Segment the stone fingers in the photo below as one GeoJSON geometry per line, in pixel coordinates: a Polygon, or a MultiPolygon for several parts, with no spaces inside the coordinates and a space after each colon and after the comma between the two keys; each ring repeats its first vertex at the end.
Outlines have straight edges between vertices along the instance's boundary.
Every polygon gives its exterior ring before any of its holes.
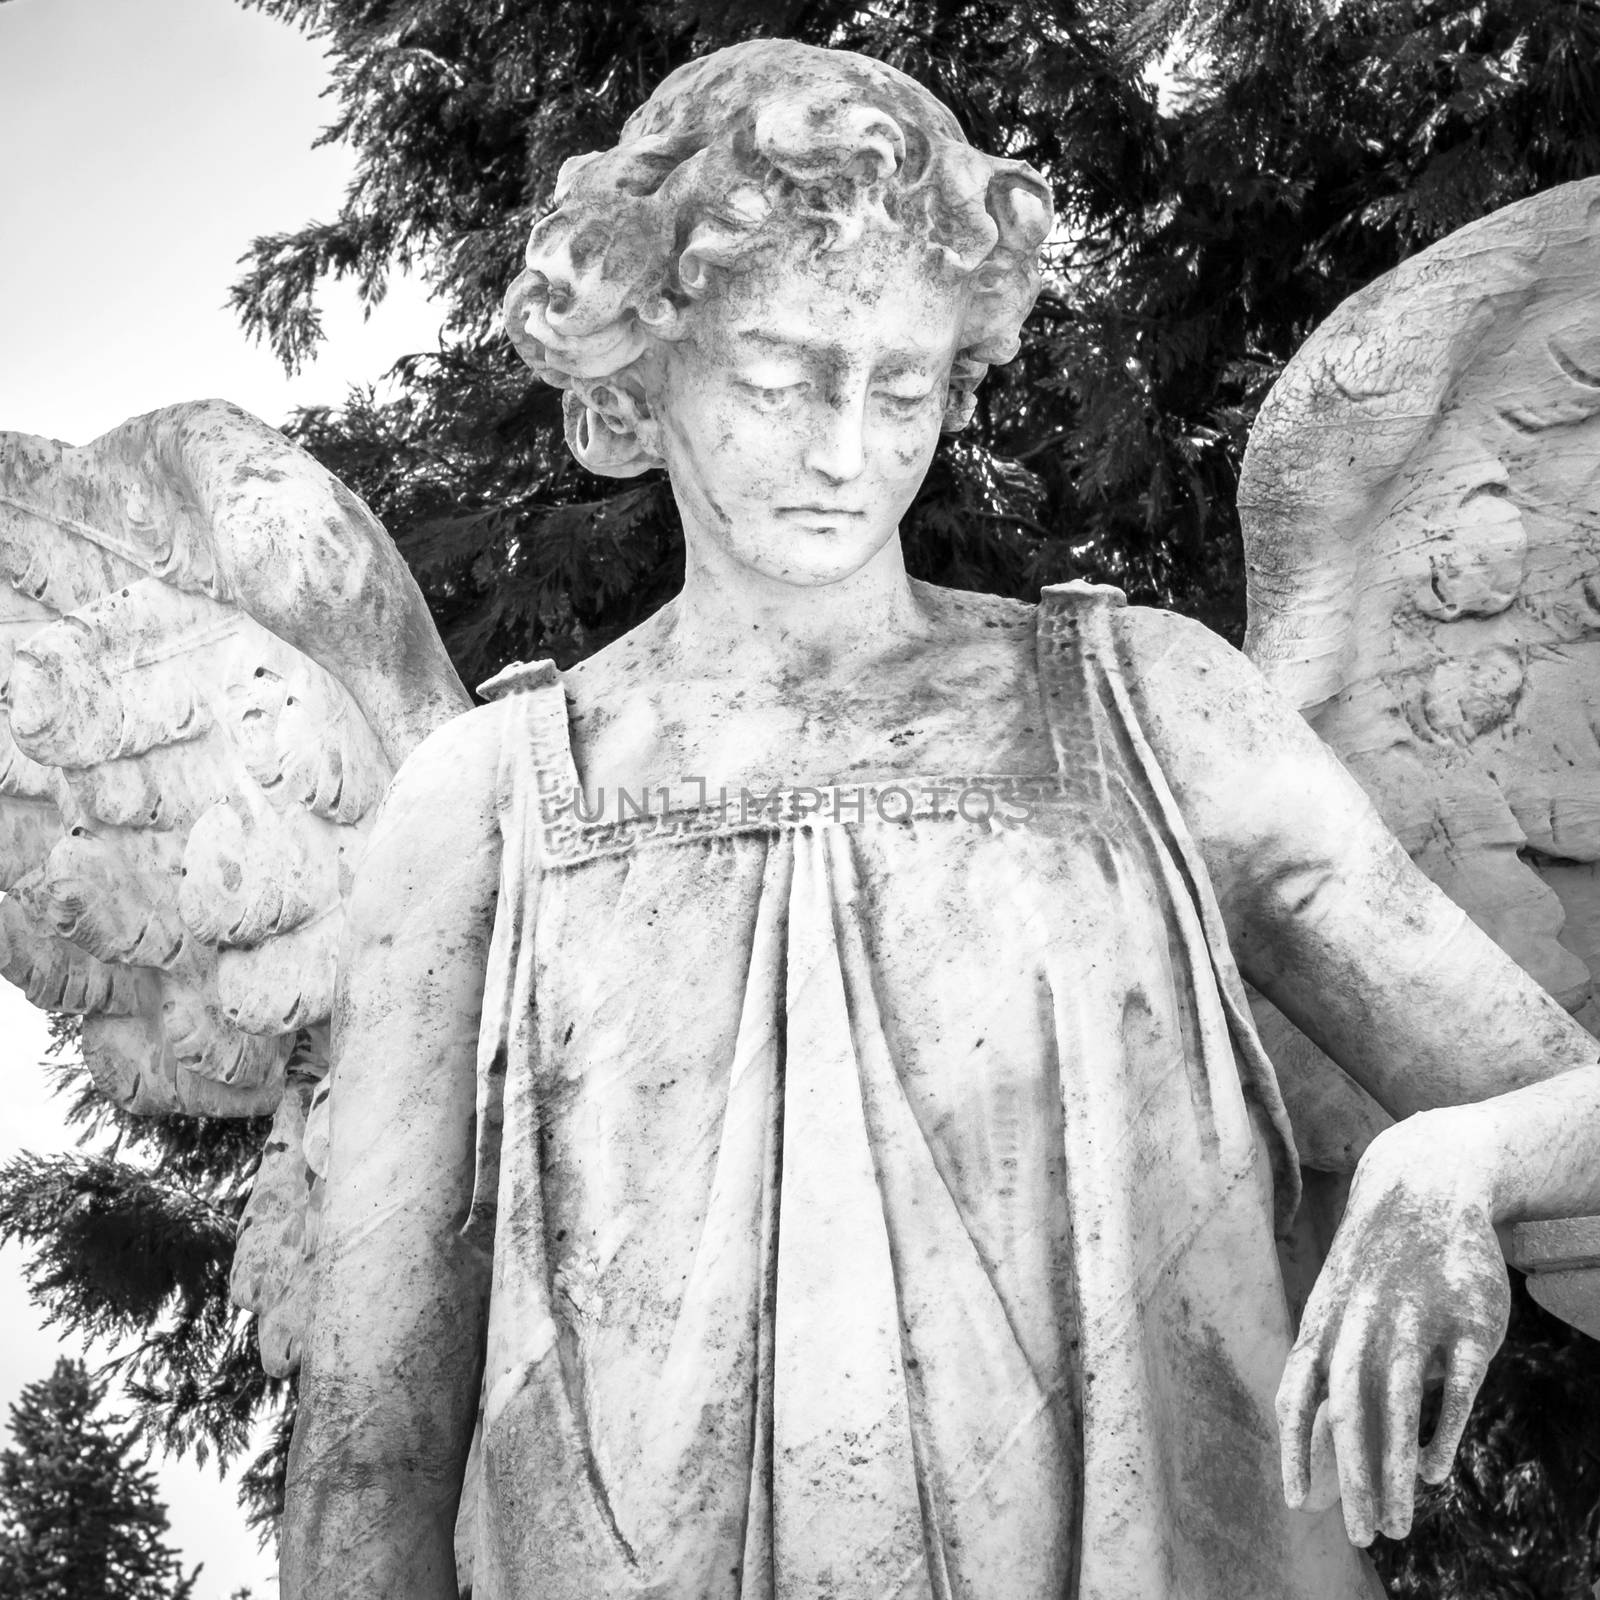
{"type": "Polygon", "coordinates": [[[1418,1306],[1402,1301],[1398,1307],[1370,1293],[1355,1297],[1347,1308],[1328,1364],[1328,1414],[1347,1533],[1353,1545],[1368,1546],[1379,1531],[1397,1539],[1410,1530],[1415,1496],[1418,1424],[1424,1367],[1431,1347],[1418,1306]]]}
{"type": "Polygon", "coordinates": [[[1352,1545],[1369,1546],[1375,1532],[1376,1466],[1371,1447],[1378,1437],[1378,1429],[1372,1426],[1370,1378],[1375,1331],[1373,1314],[1366,1296],[1355,1296],[1346,1308],[1328,1365],[1328,1413],[1332,1434],[1347,1533],[1352,1545]]]}
{"type": "Polygon", "coordinates": [[[1316,1492],[1318,1446],[1331,1442],[1348,1536],[1353,1544],[1367,1547],[1378,1533],[1398,1539],[1411,1531],[1417,1481],[1440,1482],[1447,1474],[1497,1342],[1477,1320],[1457,1320],[1446,1333],[1414,1303],[1383,1304],[1367,1293],[1348,1299],[1334,1320],[1310,1313],[1286,1365],[1277,1401],[1285,1500],[1293,1509],[1320,1510],[1332,1498],[1316,1492]],[[1424,1377],[1430,1359],[1442,1349],[1446,1359],[1445,1395],[1439,1419],[1427,1447],[1419,1447],[1418,1430],[1424,1377]]]}
{"type": "Polygon", "coordinates": [[[1381,1499],[1377,1512],[1377,1528],[1389,1538],[1402,1539],[1410,1530],[1414,1514],[1418,1453],[1418,1432],[1424,1372],[1431,1349],[1421,1338],[1414,1313],[1406,1318],[1388,1355],[1384,1379],[1382,1420],[1381,1499]]]}
{"type": "Polygon", "coordinates": [[[1497,1344],[1475,1335],[1457,1338],[1448,1354],[1444,1393],[1439,1417],[1428,1444],[1421,1450],[1418,1470],[1421,1478],[1431,1484],[1441,1483],[1448,1475],[1474,1402],[1497,1344]]]}
{"type": "Polygon", "coordinates": [[[1324,1347],[1327,1341],[1320,1333],[1320,1318],[1315,1317],[1315,1299],[1308,1310],[1301,1334],[1287,1360],[1276,1400],[1279,1430],[1284,1499],[1289,1507],[1297,1510],[1304,1505],[1310,1486],[1310,1465],[1313,1425],[1324,1388],[1324,1347]]]}

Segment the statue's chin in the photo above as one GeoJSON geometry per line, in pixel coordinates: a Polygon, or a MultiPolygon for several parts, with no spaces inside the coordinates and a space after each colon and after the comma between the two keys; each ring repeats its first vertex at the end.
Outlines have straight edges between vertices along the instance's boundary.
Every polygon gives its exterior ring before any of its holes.
{"type": "Polygon", "coordinates": [[[819,516],[812,518],[794,514],[780,514],[778,527],[756,547],[734,552],[747,566],[769,578],[801,588],[824,587],[848,580],[870,564],[895,537],[896,531],[866,530],[856,521],[819,516]]]}

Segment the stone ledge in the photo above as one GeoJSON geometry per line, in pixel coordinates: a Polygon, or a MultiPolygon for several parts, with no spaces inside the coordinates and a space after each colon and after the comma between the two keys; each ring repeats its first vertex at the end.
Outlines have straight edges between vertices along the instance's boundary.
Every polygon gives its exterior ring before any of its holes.
{"type": "Polygon", "coordinates": [[[1508,1262],[1527,1274],[1530,1294],[1543,1307],[1595,1339],[1600,1339],[1600,1215],[1514,1224],[1508,1232],[1506,1250],[1508,1262]]]}
{"type": "Polygon", "coordinates": [[[1509,1230],[1508,1261],[1522,1271],[1532,1274],[1600,1267],[1600,1215],[1516,1223],[1509,1230]]]}

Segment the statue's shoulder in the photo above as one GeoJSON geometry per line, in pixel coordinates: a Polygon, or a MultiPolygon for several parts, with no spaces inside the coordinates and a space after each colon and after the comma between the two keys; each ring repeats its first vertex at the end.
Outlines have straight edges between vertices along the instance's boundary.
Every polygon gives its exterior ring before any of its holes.
{"type": "Polygon", "coordinates": [[[629,700],[637,690],[673,676],[669,647],[675,607],[671,601],[632,629],[561,673],[576,743],[580,743],[610,721],[618,706],[629,700]]]}
{"type": "Polygon", "coordinates": [[[517,718],[514,697],[503,694],[462,712],[442,724],[410,752],[397,773],[385,801],[386,814],[402,809],[413,814],[435,808],[462,821],[480,813],[490,815],[493,809],[504,743],[517,718]]]}
{"type": "Polygon", "coordinates": [[[1208,679],[1232,680],[1237,674],[1253,672],[1243,656],[1210,628],[1192,618],[1158,607],[1129,604],[1121,590],[1107,585],[1077,582],[1047,586],[1036,607],[1028,607],[1043,634],[1072,639],[1076,647],[1104,656],[1103,666],[1123,677],[1139,694],[1176,695],[1183,702],[1193,691],[1205,697],[1216,688],[1208,679]]]}
{"type": "Polygon", "coordinates": [[[1156,753],[1166,766],[1201,771],[1261,761],[1282,743],[1287,724],[1298,734],[1299,720],[1293,709],[1277,698],[1245,655],[1206,625],[1190,617],[1155,607],[1127,605],[1117,608],[1112,618],[1120,671],[1156,753]]]}
{"type": "Polygon", "coordinates": [[[912,579],[911,589],[921,607],[935,625],[940,645],[958,649],[977,643],[987,643],[1007,634],[1031,637],[1036,629],[1039,608],[1036,603],[1019,601],[991,593],[956,589],[912,579]]]}
{"type": "Polygon", "coordinates": [[[1253,672],[1244,656],[1215,631],[1193,618],[1159,607],[1123,604],[1112,612],[1113,625],[1126,671],[1160,678],[1207,677],[1216,673],[1253,672]]]}
{"type": "Polygon", "coordinates": [[[352,951],[387,943],[399,928],[473,926],[492,913],[493,891],[498,879],[500,841],[498,791],[503,736],[509,722],[507,703],[500,701],[467,710],[438,727],[408,755],[393,779],[356,870],[347,910],[352,951]]]}

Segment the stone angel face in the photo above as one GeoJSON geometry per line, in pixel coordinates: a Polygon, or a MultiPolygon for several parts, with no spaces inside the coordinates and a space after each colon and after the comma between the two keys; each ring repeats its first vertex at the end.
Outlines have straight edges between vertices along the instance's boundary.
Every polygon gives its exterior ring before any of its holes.
{"type": "Polygon", "coordinates": [[[660,447],[688,523],[735,561],[785,583],[824,584],[850,576],[893,539],[930,463],[939,435],[965,307],[963,287],[928,267],[920,246],[878,237],[841,257],[819,257],[794,247],[733,280],[687,338],[662,350],[654,399],[660,447]]]}
{"type": "Polygon", "coordinates": [[[534,228],[524,271],[507,298],[507,329],[530,367],[564,389],[568,442],[580,461],[601,474],[628,475],[665,464],[684,518],[691,562],[719,550],[736,564],[792,585],[830,584],[854,574],[891,540],[925,473],[941,431],[957,431],[972,414],[976,386],[990,363],[1009,360],[1038,289],[1038,252],[1052,222],[1049,189],[1032,169],[973,151],[947,110],[911,80],[876,61],[781,41],[757,41],[680,70],[627,125],[617,148],[569,161],[558,185],[555,209],[534,228]]]}

